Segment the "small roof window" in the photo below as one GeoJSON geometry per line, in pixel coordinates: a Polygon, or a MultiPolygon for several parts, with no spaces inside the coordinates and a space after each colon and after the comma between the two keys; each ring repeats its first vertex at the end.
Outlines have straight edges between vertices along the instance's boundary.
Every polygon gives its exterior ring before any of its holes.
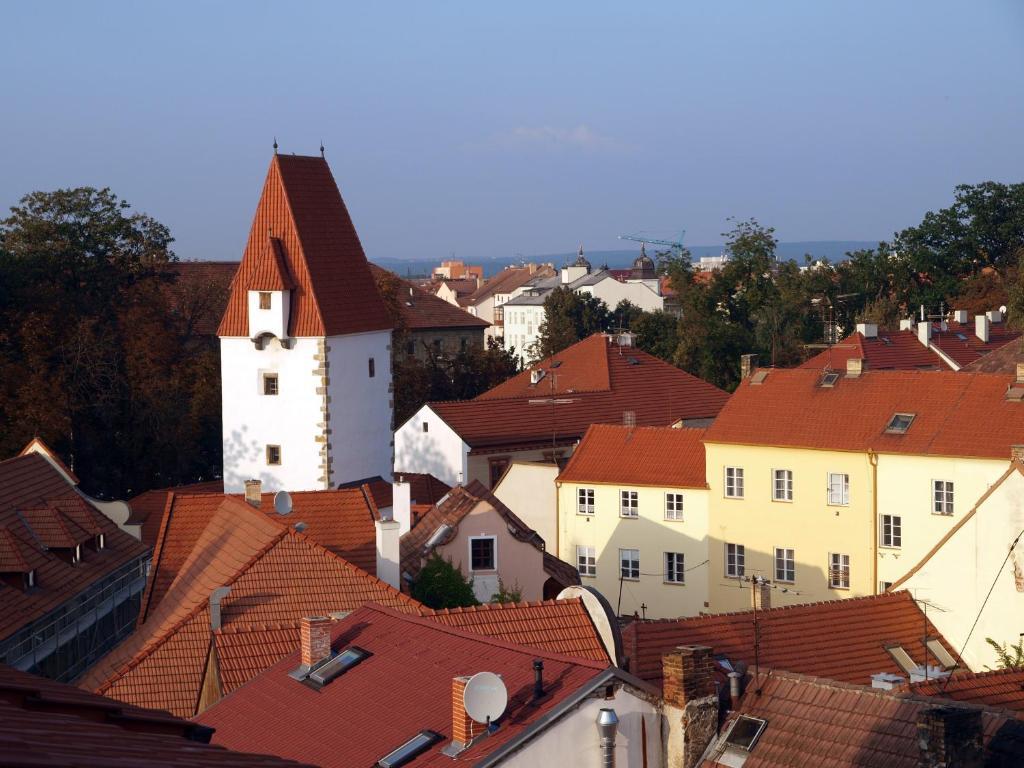
{"type": "Polygon", "coordinates": [[[398,768],[407,764],[432,746],[444,739],[439,733],[429,730],[424,730],[377,762],[378,768],[398,768]]]}
{"type": "Polygon", "coordinates": [[[906,434],[915,418],[915,414],[909,413],[895,413],[891,418],[888,423],[885,430],[886,434],[906,434]]]}
{"type": "Polygon", "coordinates": [[[325,686],[339,676],[360,663],[371,655],[370,652],[356,646],[352,646],[337,655],[329,661],[319,667],[309,675],[309,680],[321,686],[325,686]]]}
{"type": "Polygon", "coordinates": [[[917,670],[918,666],[903,647],[899,645],[892,645],[885,648],[895,662],[905,673],[909,674],[917,670]]]}
{"type": "Polygon", "coordinates": [[[953,656],[942,644],[938,638],[928,638],[925,644],[928,650],[945,670],[952,670],[958,666],[953,656]]]}
{"type": "Polygon", "coordinates": [[[820,381],[820,386],[824,388],[833,388],[841,376],[838,372],[829,371],[824,373],[820,381]]]}
{"type": "Polygon", "coordinates": [[[745,715],[741,715],[735,722],[725,740],[727,744],[748,751],[752,750],[757,741],[767,724],[766,720],[745,715]]]}

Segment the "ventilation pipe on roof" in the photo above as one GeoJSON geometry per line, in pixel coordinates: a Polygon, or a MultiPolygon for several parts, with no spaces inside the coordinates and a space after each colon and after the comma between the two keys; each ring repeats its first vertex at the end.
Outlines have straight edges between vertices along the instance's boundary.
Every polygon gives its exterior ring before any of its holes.
{"type": "Polygon", "coordinates": [[[216,631],[221,629],[222,625],[222,600],[231,592],[231,587],[225,586],[221,586],[213,590],[209,598],[210,618],[211,630],[216,631]]]}
{"type": "Polygon", "coordinates": [[[601,764],[602,768],[615,768],[615,742],[617,729],[619,721],[614,708],[601,708],[597,720],[597,726],[600,738],[601,764]]]}
{"type": "Polygon", "coordinates": [[[990,338],[990,319],[985,315],[977,315],[975,318],[975,333],[978,339],[984,343],[988,343],[990,338]]]}
{"type": "Polygon", "coordinates": [[[730,706],[733,711],[738,711],[740,704],[740,700],[742,693],[742,675],[736,671],[728,672],[730,697],[730,706]]]}
{"type": "Polygon", "coordinates": [[[535,700],[542,698],[545,694],[543,676],[544,665],[542,659],[535,659],[532,664],[534,672],[534,690],[533,695],[535,700]]]}

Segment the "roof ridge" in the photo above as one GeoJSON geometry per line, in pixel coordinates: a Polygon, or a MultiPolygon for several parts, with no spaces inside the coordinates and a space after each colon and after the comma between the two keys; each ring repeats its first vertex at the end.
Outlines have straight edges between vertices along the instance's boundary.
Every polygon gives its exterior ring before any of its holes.
{"type": "Polygon", "coordinates": [[[569,598],[555,598],[542,600],[501,603],[486,603],[473,606],[462,606],[450,608],[435,609],[427,616],[440,615],[446,615],[522,609],[527,608],[554,606],[561,604],[582,604],[582,599],[577,597],[569,598]]]}
{"type": "Polygon", "coordinates": [[[149,576],[141,600],[140,612],[135,625],[136,632],[142,626],[150,612],[150,603],[155,583],[155,577],[163,558],[167,532],[176,496],[175,491],[167,491],[163,513],[161,517],[161,521],[153,548],[149,576]]]}

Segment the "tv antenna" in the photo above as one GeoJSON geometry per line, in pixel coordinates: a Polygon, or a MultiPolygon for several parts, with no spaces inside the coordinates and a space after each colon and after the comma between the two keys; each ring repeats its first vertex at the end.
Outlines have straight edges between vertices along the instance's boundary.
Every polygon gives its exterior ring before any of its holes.
{"type": "Polygon", "coordinates": [[[507,689],[500,676],[491,672],[479,672],[471,677],[466,683],[463,694],[463,702],[466,713],[471,719],[488,727],[504,713],[508,700],[507,689]]]}
{"type": "Polygon", "coordinates": [[[276,514],[283,516],[287,516],[292,510],[292,499],[290,494],[285,490],[280,490],[274,496],[273,504],[276,514]]]}

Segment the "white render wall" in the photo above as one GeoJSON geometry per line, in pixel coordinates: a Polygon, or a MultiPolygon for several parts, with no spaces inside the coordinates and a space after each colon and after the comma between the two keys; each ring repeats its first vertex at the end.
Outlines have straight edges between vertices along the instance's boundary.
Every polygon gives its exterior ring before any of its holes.
{"type": "Polygon", "coordinates": [[[451,486],[467,483],[469,446],[427,405],[423,405],[420,410],[395,432],[395,456],[394,471],[396,475],[403,472],[416,473],[428,473],[451,486]],[[422,431],[424,423],[428,428],[427,432],[422,431]]]}
{"type": "Polygon", "coordinates": [[[638,306],[643,310],[651,312],[664,309],[664,299],[654,290],[642,282],[622,282],[612,277],[608,277],[589,287],[591,294],[605,302],[610,310],[614,310],[621,301],[627,300],[638,306]]]}

